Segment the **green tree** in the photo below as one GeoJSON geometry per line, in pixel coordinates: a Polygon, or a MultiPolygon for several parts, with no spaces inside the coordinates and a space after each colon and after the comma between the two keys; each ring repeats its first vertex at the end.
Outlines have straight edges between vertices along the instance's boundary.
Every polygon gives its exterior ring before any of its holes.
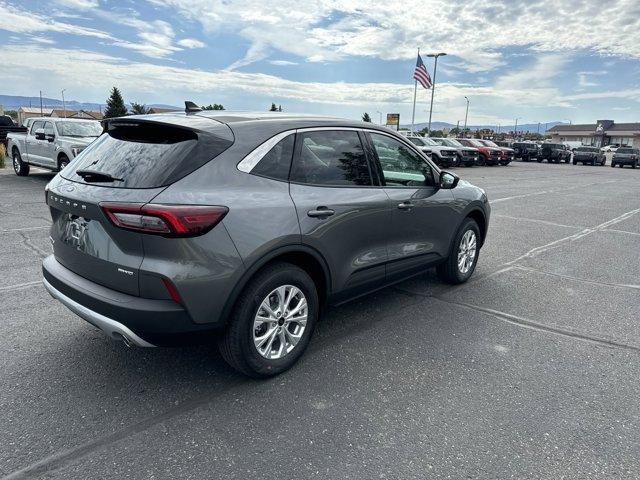
{"type": "Polygon", "coordinates": [[[143,104],[135,103],[137,102],[132,102],[131,105],[131,113],[134,115],[145,115],[150,113],[152,109],[143,104]]]}
{"type": "Polygon", "coordinates": [[[210,104],[207,106],[202,106],[202,109],[205,110],[225,110],[224,106],[221,104],[216,104],[210,104]]]}
{"type": "Polygon", "coordinates": [[[278,108],[277,108],[275,103],[272,103],[270,109],[268,110],[273,112],[278,111],[278,108]]]}
{"type": "Polygon", "coordinates": [[[372,121],[370,116],[367,112],[363,112],[365,113],[362,116],[362,121],[364,122],[371,123],[371,121],[372,121]]]}
{"type": "Polygon", "coordinates": [[[123,116],[127,115],[127,107],[126,107],[121,93],[118,88],[114,86],[111,91],[110,95],[106,102],[106,108],[104,114],[104,118],[111,118],[123,116]]]}

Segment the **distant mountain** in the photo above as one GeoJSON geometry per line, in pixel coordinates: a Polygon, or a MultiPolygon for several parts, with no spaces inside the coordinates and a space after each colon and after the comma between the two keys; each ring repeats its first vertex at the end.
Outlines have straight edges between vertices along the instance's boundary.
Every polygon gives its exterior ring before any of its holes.
{"type": "MultiPolygon", "coordinates": [[[[0,95],[0,105],[6,110],[15,110],[21,107],[30,107],[38,108],[40,105],[40,97],[0,95]]],[[[105,104],[86,102],[80,102],[73,100],[66,100],[65,105],[68,110],[81,110],[98,111],[105,109],[105,104]]],[[[63,103],[61,99],[57,99],[46,97],[42,97],[42,104],[44,108],[50,108],[63,109],[63,103]]],[[[166,108],[174,108],[179,109],[180,107],[164,104],[148,104],[147,107],[166,108]]]]}
{"type": "MultiPolygon", "coordinates": [[[[534,124],[518,124],[517,128],[519,133],[520,132],[538,133],[538,123],[534,124]]],[[[445,128],[451,129],[456,127],[456,125],[445,122],[432,122],[431,130],[441,130],[445,128]]],[[[484,124],[486,125],[468,125],[468,127],[472,132],[480,129],[490,129],[497,131],[499,125],[493,124],[495,125],[484,124]]],[[[562,122],[555,121],[551,122],[540,122],[540,133],[544,133],[545,128],[549,129],[556,125],[564,123],[562,122]]],[[[500,125],[500,132],[509,132],[514,131],[516,125],[500,125]]],[[[417,132],[428,127],[428,123],[417,123],[414,127],[417,132]]],[[[401,125],[400,128],[411,129],[410,123],[405,125],[401,125]]],[[[459,128],[463,128],[461,124],[459,128]]]]}

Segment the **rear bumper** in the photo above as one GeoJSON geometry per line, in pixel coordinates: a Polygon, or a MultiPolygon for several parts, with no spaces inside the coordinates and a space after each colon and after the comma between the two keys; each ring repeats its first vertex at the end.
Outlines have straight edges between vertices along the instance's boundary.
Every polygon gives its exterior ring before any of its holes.
{"type": "Polygon", "coordinates": [[[51,295],[80,317],[98,328],[111,338],[124,341],[128,344],[142,347],[167,346],[185,343],[192,336],[212,329],[211,325],[195,324],[182,306],[170,300],[147,299],[126,294],[101,286],[76,274],[62,265],[51,255],[44,260],[42,265],[44,285],[51,295]]]}
{"type": "Polygon", "coordinates": [[[128,345],[133,345],[141,347],[154,347],[156,346],[146,341],[137,335],[126,326],[116,321],[90,309],[76,302],[62,293],[54,287],[43,277],[43,284],[52,297],[58,300],[74,313],[101,330],[108,336],[118,340],[122,340],[128,345]]]}

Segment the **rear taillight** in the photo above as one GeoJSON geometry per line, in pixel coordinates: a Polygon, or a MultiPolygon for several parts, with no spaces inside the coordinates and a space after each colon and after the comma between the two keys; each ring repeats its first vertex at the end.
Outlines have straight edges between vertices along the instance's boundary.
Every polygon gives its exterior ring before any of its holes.
{"type": "Polygon", "coordinates": [[[202,206],[126,203],[101,202],[100,206],[112,223],[119,228],[170,237],[190,237],[204,234],[210,230],[222,220],[228,211],[228,207],[220,206],[202,206]]]}

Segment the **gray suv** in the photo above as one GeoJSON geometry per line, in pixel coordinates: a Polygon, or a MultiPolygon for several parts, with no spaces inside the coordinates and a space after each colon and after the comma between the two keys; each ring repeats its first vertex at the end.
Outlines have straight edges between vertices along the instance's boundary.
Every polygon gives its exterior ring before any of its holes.
{"type": "Polygon", "coordinates": [[[202,112],[190,105],[184,112],[110,119],[104,123],[104,133],[48,184],[45,197],[53,220],[51,232],[54,253],[43,261],[44,284],[52,296],[111,337],[136,346],[168,346],[214,336],[228,364],[249,376],[262,377],[278,374],[291,366],[305,351],[323,306],[338,304],[436,267],[441,278],[448,283],[462,283],[472,275],[488,229],[490,208],[484,191],[437,167],[408,140],[387,129],[367,123],[299,115],[202,112]]]}

